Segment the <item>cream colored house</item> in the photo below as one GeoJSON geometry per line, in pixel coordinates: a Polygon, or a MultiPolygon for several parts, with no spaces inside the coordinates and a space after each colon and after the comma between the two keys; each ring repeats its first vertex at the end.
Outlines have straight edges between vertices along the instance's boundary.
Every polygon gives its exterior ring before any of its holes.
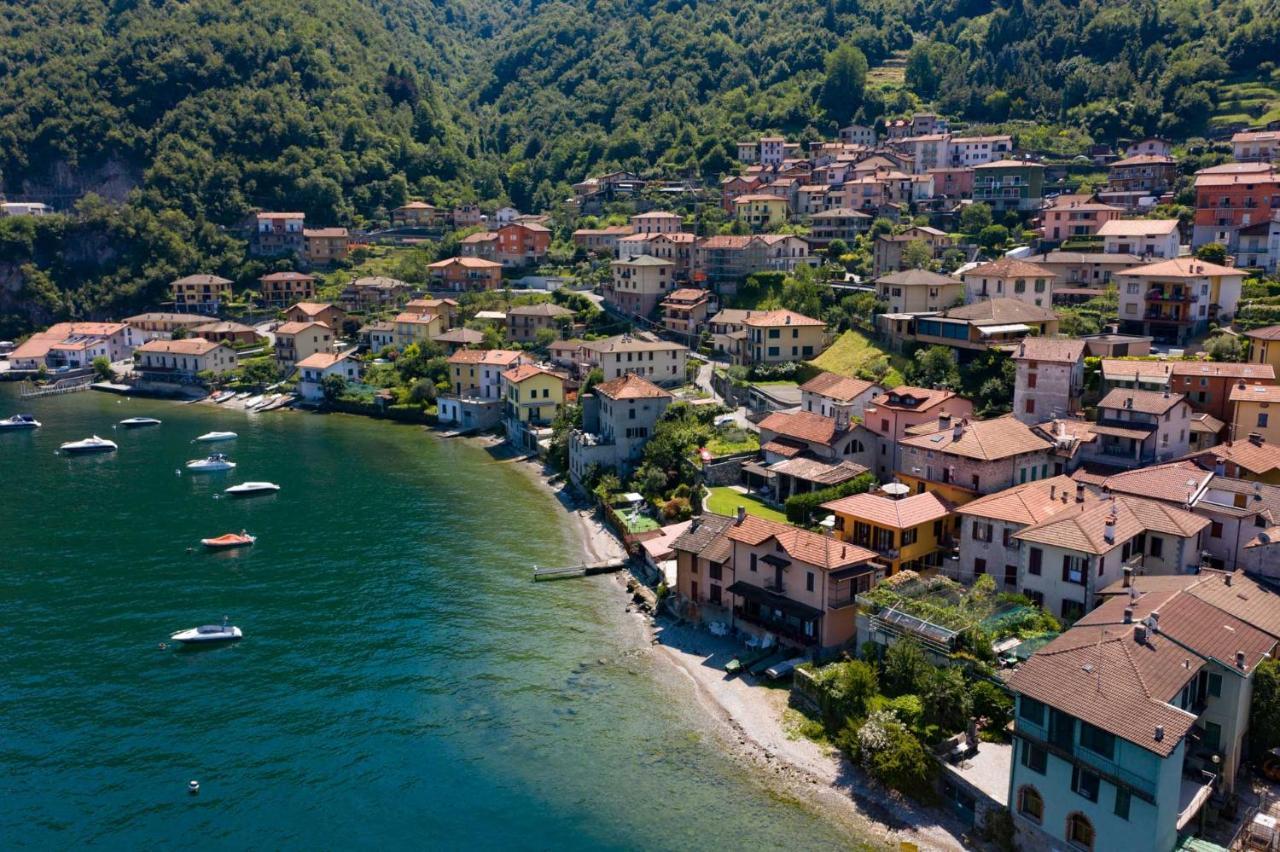
{"type": "Polygon", "coordinates": [[[779,363],[812,359],[823,352],[827,345],[826,326],[822,321],[789,310],[779,310],[759,313],[744,319],[747,335],[745,349],[741,354],[743,362],[751,364],[779,363]]]}

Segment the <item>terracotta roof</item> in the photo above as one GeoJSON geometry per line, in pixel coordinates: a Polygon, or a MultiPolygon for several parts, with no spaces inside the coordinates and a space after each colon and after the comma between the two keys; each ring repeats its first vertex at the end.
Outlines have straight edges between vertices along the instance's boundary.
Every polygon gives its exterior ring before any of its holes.
{"type": "Polygon", "coordinates": [[[658,340],[651,340],[625,335],[619,335],[599,340],[587,341],[581,344],[582,348],[598,353],[611,352],[672,351],[687,350],[686,346],[668,341],[658,340]]]}
{"type": "Polygon", "coordinates": [[[563,376],[553,371],[534,364],[529,364],[521,364],[512,369],[506,371],[502,374],[503,378],[513,383],[519,383],[536,376],[541,375],[549,375],[559,379],[563,380],[563,376]]]}
{"type": "Polygon", "coordinates": [[[147,312],[124,318],[123,324],[135,325],[146,322],[165,322],[180,325],[197,325],[214,321],[218,318],[197,314],[166,312],[147,312]]]}
{"type": "Polygon", "coordinates": [[[679,302],[698,301],[709,297],[708,291],[698,288],[689,287],[685,288],[679,288],[669,293],[664,301],[679,302]]]}
{"type": "Polygon", "coordinates": [[[1184,400],[1183,395],[1178,393],[1165,394],[1160,392],[1123,388],[1114,388],[1097,404],[1099,409],[1112,409],[1127,410],[1156,415],[1164,414],[1184,400]]]}
{"type": "Polygon", "coordinates": [[[825,323],[821,320],[812,318],[790,310],[772,310],[753,314],[742,321],[746,325],[756,327],[812,326],[825,327],[825,323]]]}
{"type": "Polygon", "coordinates": [[[304,229],[303,233],[304,237],[317,238],[344,238],[349,236],[348,228],[342,227],[326,227],[324,228],[304,229]]]}
{"type": "Polygon", "coordinates": [[[1065,363],[1081,362],[1086,344],[1081,340],[1065,338],[1027,337],[1022,340],[1014,356],[1015,360],[1026,360],[1065,363]]]}
{"type": "Polygon", "coordinates": [[[498,241],[499,235],[495,232],[490,231],[486,232],[477,232],[468,235],[459,240],[459,244],[477,244],[487,242],[498,241]]]}
{"type": "Polygon", "coordinates": [[[893,409],[915,411],[927,411],[958,396],[954,392],[947,390],[922,388],[904,385],[890,389],[872,400],[872,405],[893,409]]]}
{"type": "Polygon", "coordinates": [[[446,359],[451,364],[470,364],[509,367],[517,363],[524,357],[523,353],[517,351],[496,349],[488,350],[464,350],[456,351],[446,359]]]}
{"type": "Polygon", "coordinates": [[[1264,441],[1256,444],[1248,440],[1238,440],[1230,443],[1212,447],[1196,457],[1202,458],[1206,455],[1232,463],[1251,473],[1259,475],[1280,469],[1280,446],[1264,441]]]}
{"type": "Polygon", "coordinates": [[[763,202],[768,201],[786,203],[786,199],[775,195],[764,193],[757,193],[739,196],[733,199],[734,204],[763,202]]]}
{"type": "Polygon", "coordinates": [[[394,318],[395,323],[410,324],[429,325],[439,320],[439,314],[426,312],[422,313],[412,312],[406,311],[399,314],[394,318]]]}
{"type": "Polygon", "coordinates": [[[1244,401],[1253,402],[1264,402],[1268,403],[1280,401],[1280,386],[1272,385],[1247,385],[1243,388],[1238,384],[1233,384],[1230,391],[1229,402],[1236,402],[1244,401]]]}
{"type": "Polygon", "coordinates": [[[192,327],[191,331],[196,336],[201,336],[211,333],[257,333],[254,327],[231,321],[215,321],[192,327]]]}
{"type": "Polygon", "coordinates": [[[1038,265],[1014,258],[1004,257],[993,262],[982,264],[963,273],[962,277],[968,278],[969,276],[1006,278],[1015,277],[1042,277],[1051,278],[1056,275],[1052,270],[1038,265]]]}
{"type": "MultiPolygon", "coordinates": [[[[1057,476],[1051,478],[1019,485],[969,502],[956,509],[957,514],[966,515],[1024,525],[1039,523],[1057,513],[1074,507],[1078,484],[1068,476],[1057,476]]],[[[1089,501],[1100,499],[1087,492],[1084,498],[1089,501]]]]}
{"type": "Polygon", "coordinates": [[[656,210],[634,215],[630,219],[655,220],[683,219],[680,215],[672,212],[656,210]]]}
{"type": "Polygon", "coordinates": [[[1148,379],[1166,376],[1221,377],[1240,378],[1265,382],[1275,380],[1274,366],[1267,364],[1254,364],[1197,360],[1171,360],[1103,358],[1101,364],[1104,380],[1126,380],[1135,375],[1148,379]]]}
{"type": "Polygon", "coordinates": [[[943,316],[952,319],[963,319],[978,325],[1051,322],[1057,320],[1057,316],[1051,309],[1040,307],[1012,298],[997,297],[944,311],[943,316]]]}
{"type": "Polygon", "coordinates": [[[1210,484],[1197,499],[1193,508],[1205,512],[1213,512],[1241,518],[1260,516],[1268,523],[1280,522],[1280,486],[1230,477],[1213,475],[1210,484]]]}
{"type": "Polygon", "coordinates": [[[326,369],[334,364],[347,359],[348,355],[344,353],[339,354],[335,353],[318,352],[311,355],[296,364],[299,369],[305,368],[322,369],[326,369]]]}
{"type": "Polygon", "coordinates": [[[406,288],[410,286],[407,282],[387,276],[366,276],[354,280],[351,285],[358,288],[385,289],[406,288]]]}
{"type": "Polygon", "coordinates": [[[932,492],[924,492],[897,499],[875,493],[865,492],[822,504],[822,508],[876,524],[883,527],[897,529],[906,529],[946,517],[952,510],[951,505],[932,492]]]}
{"type": "Polygon", "coordinates": [[[657,267],[674,266],[674,262],[645,254],[626,257],[612,262],[612,266],[648,266],[657,267]]]}
{"type": "Polygon", "coordinates": [[[1008,159],[1005,159],[979,165],[973,168],[978,169],[1013,168],[1018,167],[1030,167],[1043,169],[1043,165],[1039,163],[1029,161],[1008,159]]]}
{"type": "Polygon", "coordinates": [[[1244,336],[1255,339],[1266,340],[1280,340],[1280,325],[1274,325],[1265,327],[1257,328],[1244,332],[1244,336]]]}
{"type": "Polygon", "coordinates": [[[334,305],[327,303],[303,302],[299,302],[290,307],[288,311],[299,310],[311,317],[335,307],[334,305]]]}
{"type": "Polygon", "coordinates": [[[261,276],[259,280],[266,282],[293,281],[315,281],[314,276],[295,271],[284,271],[280,272],[271,273],[261,276]]]}
{"type": "Polygon", "coordinates": [[[1008,415],[980,421],[957,420],[952,426],[928,435],[903,438],[899,444],[983,461],[994,461],[1028,453],[1050,450],[1054,445],[1036,433],[1027,425],[1008,415]]]}
{"type": "Polygon", "coordinates": [[[741,235],[715,235],[702,240],[698,247],[706,249],[745,249],[753,239],[753,236],[741,235]]]}
{"type": "Polygon", "coordinates": [[[840,401],[851,401],[877,386],[868,381],[824,371],[800,386],[800,391],[813,393],[840,401]]]}
{"type": "Polygon", "coordinates": [[[1150,531],[1181,537],[1191,537],[1210,524],[1208,520],[1164,503],[1125,495],[1114,496],[1110,499],[1084,502],[1016,533],[1018,539],[1090,554],[1104,554],[1137,534],[1150,531]],[[1112,541],[1106,541],[1105,528],[1110,518],[1115,520],[1112,541]]]}
{"type": "Polygon", "coordinates": [[[1109,168],[1155,164],[1167,164],[1171,165],[1176,162],[1171,156],[1163,155],[1139,154],[1115,161],[1109,164],[1109,168]]]}
{"type": "Polygon", "coordinates": [[[571,310],[550,302],[537,303],[539,304],[518,306],[508,309],[507,316],[531,316],[558,317],[571,316],[575,313],[571,310]]]}
{"type": "Polygon", "coordinates": [[[785,438],[780,438],[762,443],[761,448],[764,453],[779,455],[785,458],[793,458],[808,450],[808,445],[785,438]]]}
{"type": "Polygon", "coordinates": [[[1196,278],[1214,276],[1244,276],[1244,270],[1211,263],[1191,257],[1179,257],[1129,269],[1119,273],[1125,276],[1149,278],[1196,278]]]}
{"type": "Polygon", "coordinates": [[[230,280],[211,274],[193,274],[175,280],[172,284],[180,284],[203,285],[220,286],[232,284],[230,280]]]}
{"type": "Polygon", "coordinates": [[[427,265],[429,269],[445,269],[451,266],[460,266],[473,269],[500,269],[503,264],[496,262],[478,258],[466,257],[453,257],[427,265]]]}
{"type": "Polygon", "coordinates": [[[1132,237],[1152,235],[1166,235],[1177,232],[1179,224],[1178,219],[1116,219],[1104,223],[1098,231],[1098,236],[1132,237]]]}
{"type": "Polygon", "coordinates": [[[689,527],[672,544],[672,549],[692,553],[714,563],[723,563],[731,554],[731,545],[726,533],[733,524],[734,518],[705,512],[703,515],[695,517],[689,527]]]}
{"type": "Polygon", "coordinates": [[[1193,413],[1191,416],[1191,423],[1190,427],[1193,432],[1217,435],[1221,432],[1226,423],[1206,413],[1193,413]]]}
{"type": "Polygon", "coordinates": [[[137,352],[173,354],[197,356],[206,354],[220,347],[225,347],[225,343],[213,342],[203,338],[195,337],[178,340],[150,340],[138,347],[137,352]]]}
{"type": "Polygon", "coordinates": [[[1104,480],[1103,487],[1112,492],[1168,501],[1183,504],[1196,494],[1213,478],[1213,474],[1188,460],[1183,460],[1114,474],[1104,480]],[[1195,485],[1188,485],[1188,481],[1194,481],[1195,485]]]}
{"type": "Polygon", "coordinates": [[[456,328],[439,334],[434,337],[434,341],[448,343],[456,343],[466,345],[470,345],[482,343],[484,339],[484,334],[477,330],[462,328],[456,328]]]}
{"type": "Polygon", "coordinates": [[[1172,640],[1157,635],[1140,644],[1136,639],[1132,625],[1084,626],[1072,628],[1042,648],[1016,669],[1007,682],[1012,690],[1057,709],[1165,758],[1173,753],[1194,724],[1196,716],[1169,704],[1187,681],[1197,675],[1204,662],[1195,659],[1192,666],[1184,667],[1188,654],[1172,640]],[[1160,739],[1156,738],[1157,727],[1162,731],[1160,739]]]}
{"type": "Polygon", "coordinates": [[[767,431],[783,436],[829,446],[837,437],[836,421],[832,418],[804,411],[773,412],[758,424],[761,432],[767,431]]]}
{"type": "Polygon", "coordinates": [[[727,532],[728,539],[752,546],[758,546],[772,539],[792,558],[810,565],[830,570],[872,561],[878,557],[874,552],[858,546],[782,523],[748,515],[743,520],[730,526],[727,532]]]}
{"type": "Polygon", "coordinates": [[[799,457],[776,463],[769,467],[770,471],[826,486],[837,485],[857,477],[868,470],[865,466],[849,461],[842,461],[835,464],[817,459],[804,457],[799,457]]]}
{"type": "Polygon", "coordinates": [[[671,398],[672,394],[645,379],[632,374],[628,374],[594,386],[593,391],[615,400],[657,398],[671,398]]]}
{"type": "Polygon", "coordinates": [[[961,284],[962,282],[953,277],[922,269],[910,269],[886,274],[876,279],[876,283],[910,287],[915,286],[942,287],[961,284]]]}
{"type": "Polygon", "coordinates": [[[328,325],[322,322],[310,321],[293,321],[283,323],[276,327],[275,334],[296,334],[307,330],[313,327],[317,327],[325,329],[326,331],[330,330],[328,325]]]}

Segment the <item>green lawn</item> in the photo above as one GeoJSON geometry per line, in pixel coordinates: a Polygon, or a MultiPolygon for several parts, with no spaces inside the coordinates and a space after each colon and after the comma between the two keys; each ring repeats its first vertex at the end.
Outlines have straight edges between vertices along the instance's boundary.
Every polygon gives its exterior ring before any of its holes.
{"type": "Polygon", "coordinates": [[[845,332],[834,342],[832,346],[811,362],[820,369],[852,377],[863,364],[880,355],[886,355],[889,359],[891,367],[883,382],[886,387],[894,387],[905,383],[902,374],[906,366],[906,360],[899,354],[886,352],[860,331],[850,330],[845,332]]]}
{"type": "Polygon", "coordinates": [[[761,518],[786,523],[786,518],[783,513],[771,508],[753,496],[744,494],[726,486],[707,489],[708,495],[705,501],[705,509],[720,515],[734,516],[739,506],[745,506],[748,513],[761,518]]]}

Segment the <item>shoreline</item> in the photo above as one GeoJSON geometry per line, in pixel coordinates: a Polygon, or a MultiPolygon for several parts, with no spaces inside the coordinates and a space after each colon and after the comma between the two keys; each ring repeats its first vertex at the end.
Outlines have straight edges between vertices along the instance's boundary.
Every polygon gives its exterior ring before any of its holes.
{"type": "MultiPolygon", "coordinates": [[[[975,844],[939,809],[926,808],[879,785],[839,752],[787,731],[785,716],[790,691],[756,684],[742,676],[727,680],[721,667],[739,648],[733,641],[663,616],[652,616],[633,608],[627,586],[633,575],[625,569],[611,576],[620,594],[621,617],[632,616],[652,658],[689,683],[700,709],[733,761],[756,775],[756,780],[776,795],[789,796],[824,819],[849,830],[860,842],[895,849],[902,840],[929,850],[967,850],[975,844]]],[[[515,464],[559,503],[564,524],[579,557],[588,563],[625,555],[625,549],[588,503],[572,496],[565,486],[549,482],[541,461],[513,453],[503,461],[515,464]]],[[[503,444],[488,435],[469,439],[491,453],[503,444]]]]}

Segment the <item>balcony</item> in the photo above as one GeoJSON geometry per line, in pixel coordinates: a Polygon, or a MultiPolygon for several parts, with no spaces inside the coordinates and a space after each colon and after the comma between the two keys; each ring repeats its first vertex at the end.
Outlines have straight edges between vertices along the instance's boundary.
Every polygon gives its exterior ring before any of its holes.
{"type": "Polygon", "coordinates": [[[1189,324],[1195,321],[1194,316],[1185,315],[1162,313],[1158,311],[1149,311],[1143,315],[1143,319],[1147,321],[1174,324],[1189,324]]]}
{"type": "Polygon", "coordinates": [[[1146,301],[1151,302],[1182,303],[1194,304],[1198,302],[1198,295],[1185,291],[1178,291],[1166,292],[1162,290],[1151,290],[1146,295],[1146,301]]]}

